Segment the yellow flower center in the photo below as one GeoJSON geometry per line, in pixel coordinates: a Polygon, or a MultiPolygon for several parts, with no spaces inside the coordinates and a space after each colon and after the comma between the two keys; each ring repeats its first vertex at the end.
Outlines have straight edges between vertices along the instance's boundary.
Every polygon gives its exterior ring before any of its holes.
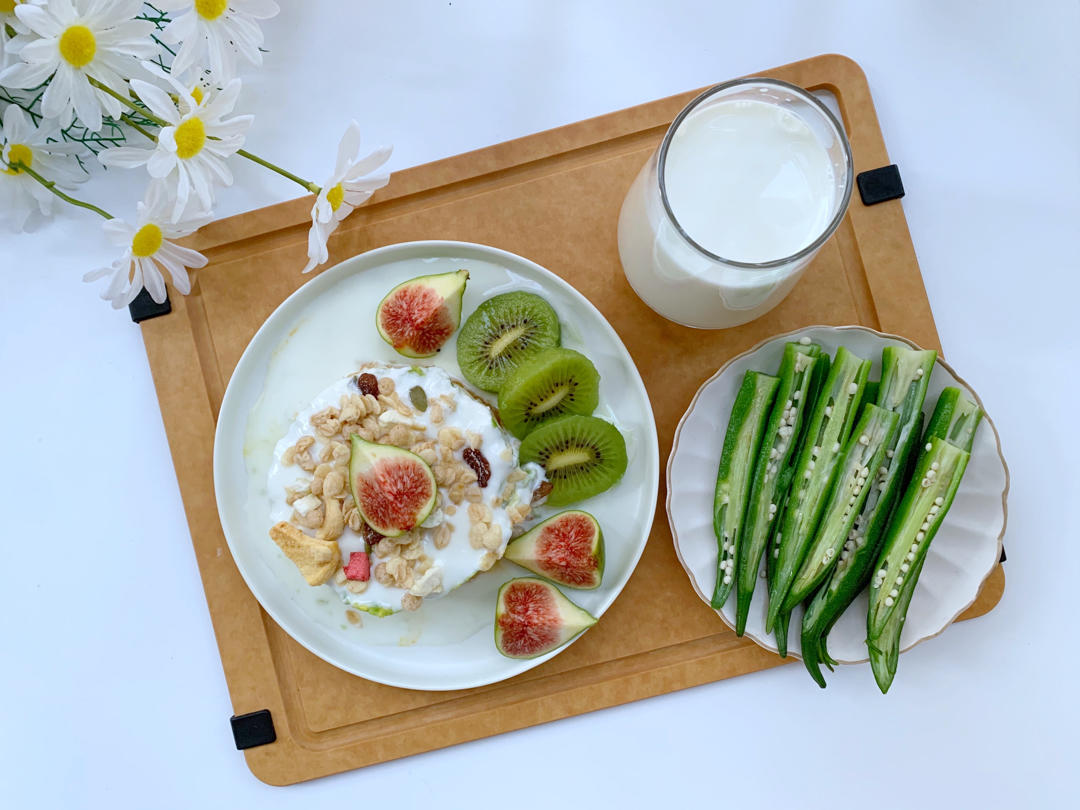
{"type": "Polygon", "coordinates": [[[201,85],[197,84],[192,88],[191,95],[196,104],[201,104],[204,98],[204,93],[201,85]]]}
{"type": "Polygon", "coordinates": [[[198,14],[203,18],[209,20],[214,20],[221,16],[226,11],[228,4],[228,0],[195,0],[195,8],[198,14]]]}
{"type": "Polygon", "coordinates": [[[330,189],[327,193],[327,199],[331,206],[332,211],[336,212],[343,202],[344,198],[344,190],[342,184],[340,183],[330,189]]]}
{"type": "Polygon", "coordinates": [[[15,0],[0,0],[0,13],[13,13],[16,4],[15,0]]]}
{"type": "Polygon", "coordinates": [[[144,258],[154,255],[161,247],[163,240],[163,235],[160,227],[152,223],[148,223],[140,228],[133,237],[132,244],[132,253],[137,257],[144,258]]]}
{"type": "Polygon", "coordinates": [[[96,53],[96,40],[90,29],[82,25],[72,25],[64,31],[59,40],[59,51],[62,58],[75,68],[82,68],[93,60],[96,53]]]}
{"type": "Polygon", "coordinates": [[[178,157],[185,160],[194,157],[203,149],[206,139],[205,127],[201,119],[197,117],[192,117],[178,125],[175,132],[176,152],[178,157]]]}
{"type": "MultiPolygon", "coordinates": [[[[12,144],[9,148],[7,158],[8,164],[21,164],[26,167],[32,166],[33,155],[32,150],[27,146],[23,144],[12,144]]],[[[13,166],[4,170],[5,174],[14,175],[20,173],[21,169],[13,166]]]]}

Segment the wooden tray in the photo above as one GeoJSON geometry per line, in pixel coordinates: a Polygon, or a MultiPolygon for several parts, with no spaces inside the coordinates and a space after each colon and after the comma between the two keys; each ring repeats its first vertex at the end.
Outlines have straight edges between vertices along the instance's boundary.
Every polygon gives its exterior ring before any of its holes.
{"type": "MultiPolygon", "coordinates": [[[[625,591],[593,631],[555,659],[510,681],[468,691],[427,693],[380,686],[336,669],[295,644],[261,609],[237,573],[218,523],[212,483],[213,426],[228,378],[252,335],[272,310],[301,284],[311,200],[307,197],[210,224],[190,241],[211,259],[188,298],[173,295],[173,313],[143,322],[142,328],[235,713],[271,710],[277,742],[246,750],[247,763],[258,778],[273,784],[293,783],[778,665],[781,659],[734,635],[695,594],[675,556],[663,506],[664,486],[647,548],[625,591]]],[[[347,220],[331,242],[331,263],[384,244],[420,239],[453,239],[486,243],[521,254],[569,280],[603,312],[627,344],[650,391],[665,460],[679,419],[697,386],[727,359],[771,335],[811,324],[860,324],[906,336],[926,347],[940,346],[900,202],[864,207],[856,195],[844,222],[785,302],[764,318],[735,330],[705,332],[686,329],[660,318],[636,298],[622,275],[616,248],[616,219],[626,190],[676,114],[698,91],[690,92],[397,173],[389,186],[347,220]]],[[[856,62],[829,54],[768,71],[763,74],[836,95],[851,142],[857,172],[889,163],[865,77],[856,62]]],[[[1004,578],[999,565],[965,619],[990,611],[1003,593],[1004,578]]]]}

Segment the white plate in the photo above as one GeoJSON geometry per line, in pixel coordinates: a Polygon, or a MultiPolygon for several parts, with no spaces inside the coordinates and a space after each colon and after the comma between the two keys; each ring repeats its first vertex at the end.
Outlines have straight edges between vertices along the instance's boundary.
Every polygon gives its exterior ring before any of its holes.
{"type": "MultiPolygon", "coordinates": [[[[629,462],[626,476],[612,489],[580,504],[596,516],[604,532],[607,556],[603,585],[594,591],[564,590],[571,599],[599,618],[625,586],[644,548],[653,519],[659,482],[659,457],[655,423],[645,387],[619,336],[590,302],[560,278],[532,262],[505,251],[470,243],[431,241],[391,245],[351,258],[317,276],[282,303],[257,332],[237,365],[223,400],[215,436],[214,479],[220,520],[231,551],[242,576],[262,606],[287,633],[319,657],[351,673],[389,685],[422,690],[446,690],[472,687],[506,679],[539,665],[559,651],[527,661],[501,657],[492,641],[496,591],[505,580],[528,572],[504,561],[442,598],[427,600],[419,611],[380,618],[364,616],[362,627],[346,623],[344,602],[327,586],[309,587],[268,536],[270,505],[266,481],[274,445],[295,417],[323,388],[367,362],[407,362],[376,334],[374,312],[386,291],[407,278],[466,267],[471,271],[463,305],[463,319],[485,298],[508,290],[526,289],[544,296],[560,316],[563,345],[580,350],[594,362],[601,376],[601,399],[596,415],[616,423],[626,439],[629,462]],[[333,317],[315,318],[316,310],[333,317]]],[[[438,355],[422,363],[438,365],[459,379],[455,335],[438,355]]]]}
{"type": "MultiPolygon", "coordinates": [[[[779,366],[785,343],[806,336],[833,355],[840,344],[873,363],[871,379],[879,379],[881,351],[887,344],[918,348],[911,341],[858,326],[812,326],[772,338],[730,361],[700,387],[677,428],[667,470],[667,511],[677,554],[700,598],[708,604],[715,584],[717,548],[712,525],[712,513],[716,471],[733,401],[746,370],[774,373],[779,366]]],[[[953,503],[928,552],[901,634],[902,651],[938,634],[974,601],[982,584],[1000,559],[1009,479],[997,431],[989,416],[985,416],[977,431],[969,465],[953,503]]],[[[828,637],[829,654],[842,664],[868,661],[865,642],[868,601],[865,590],[844,613],[828,637]]],[[[928,419],[943,387],[956,386],[982,404],[976,393],[939,357],[930,380],[923,410],[928,419]]],[[[759,577],[747,622],[746,635],[768,650],[777,651],[774,637],[764,631],[766,588],[759,577]]],[[[789,654],[800,656],[802,606],[793,611],[788,641],[789,654]]],[[[728,626],[734,629],[736,601],[734,590],[719,614],[728,626]]]]}

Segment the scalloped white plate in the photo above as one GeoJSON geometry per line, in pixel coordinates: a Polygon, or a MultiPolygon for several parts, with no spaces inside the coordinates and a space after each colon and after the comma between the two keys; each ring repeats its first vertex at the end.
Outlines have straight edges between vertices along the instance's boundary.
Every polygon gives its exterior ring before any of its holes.
{"type": "MultiPolygon", "coordinates": [[[[753,369],[775,374],[786,342],[806,336],[833,354],[841,344],[861,357],[873,360],[871,379],[879,379],[881,350],[889,344],[918,348],[908,340],[860,326],[813,326],[775,337],[732,359],[700,387],[678,426],[667,468],[667,512],[677,554],[700,598],[708,605],[715,583],[717,548],[711,520],[716,471],[731,408],[745,371],[753,369]]],[[[1000,558],[1005,525],[1009,476],[996,428],[987,414],[977,432],[970,462],[953,504],[928,551],[926,561],[909,608],[901,638],[902,651],[940,633],[975,600],[981,586],[1000,558]]],[[[844,613],[828,637],[829,654],[842,664],[868,661],[865,643],[868,600],[865,590],[844,613]]],[[[978,396],[940,357],[931,376],[923,411],[929,417],[943,387],[952,385],[968,393],[982,406],[978,396]]],[[[745,634],[767,650],[777,651],[774,637],[763,630],[766,604],[764,580],[758,578],[745,634]]],[[[801,606],[792,615],[788,654],[800,656],[801,606]]],[[[734,629],[736,600],[734,590],[719,615],[728,626],[734,629]]]]}
{"type": "MultiPolygon", "coordinates": [[[[403,361],[375,331],[374,310],[388,289],[409,278],[467,267],[471,275],[464,297],[463,318],[491,295],[516,289],[532,290],[547,299],[561,319],[563,345],[585,352],[601,373],[600,402],[595,414],[616,424],[627,440],[628,472],[615,487],[580,504],[598,518],[607,540],[604,581],[595,591],[564,591],[576,603],[600,618],[625,586],[645,546],[654,515],[660,471],[657,435],[649,397],[629,353],[602,314],[568,283],[531,261],[495,248],[463,242],[429,241],[390,245],[355,256],[318,275],[286,299],[255,334],[234,371],[222,403],[215,436],[214,477],[219,517],[231,552],[248,587],[271,617],[300,644],[330,663],[356,675],[393,686],[424,690],[464,689],[503,680],[537,666],[567,647],[528,661],[500,656],[492,640],[496,593],[505,580],[528,573],[505,560],[441,598],[426,600],[420,610],[381,618],[364,616],[362,626],[347,624],[344,604],[328,586],[310,588],[266,534],[271,524],[267,477],[274,446],[296,416],[329,383],[355,371],[361,363],[403,361]]],[[[426,360],[460,379],[454,335],[438,356],[426,360]]]]}

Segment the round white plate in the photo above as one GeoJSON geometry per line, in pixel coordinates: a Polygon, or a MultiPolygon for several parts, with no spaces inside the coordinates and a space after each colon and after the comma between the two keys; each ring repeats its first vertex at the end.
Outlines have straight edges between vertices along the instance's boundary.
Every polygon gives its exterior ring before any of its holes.
{"type": "MultiPolygon", "coordinates": [[[[274,446],[295,417],[322,389],[367,361],[410,364],[381,339],[375,328],[375,307],[389,289],[410,277],[468,268],[471,274],[464,297],[463,319],[485,298],[518,288],[535,292],[546,298],[560,316],[563,345],[583,352],[594,362],[601,376],[600,404],[595,414],[615,423],[626,439],[629,462],[626,475],[613,489],[579,504],[598,518],[606,540],[606,566],[602,587],[592,591],[563,590],[569,598],[599,618],[625,586],[643,550],[653,518],[659,482],[659,457],[655,423],[646,390],[631,358],[615,331],[591,303],[564,281],[533,262],[495,248],[461,242],[431,241],[391,245],[351,258],[317,276],[282,303],[257,332],[236,367],[223,400],[215,437],[214,478],[220,521],[238,570],[262,606],[287,633],[319,657],[351,673],[392,686],[425,690],[461,689],[500,681],[535,667],[559,651],[527,661],[500,656],[492,638],[497,589],[508,579],[529,573],[504,561],[442,598],[426,600],[419,611],[380,618],[365,615],[361,626],[347,623],[344,603],[328,586],[310,587],[267,535],[271,522],[267,478],[274,446]]],[[[421,364],[437,365],[459,379],[455,335],[440,353],[421,364]]]]}
{"type": "MultiPolygon", "coordinates": [[[[918,348],[908,340],[859,326],[812,326],[772,338],[730,361],[700,387],[677,428],[667,470],[667,511],[677,554],[700,598],[708,605],[715,585],[717,546],[711,522],[716,472],[733,401],[747,369],[774,373],[779,367],[785,343],[806,336],[833,355],[840,345],[873,362],[871,379],[879,379],[881,351],[887,344],[918,348]]],[[[976,435],[970,461],[954,502],[930,547],[900,638],[902,651],[941,632],[974,601],[982,584],[999,560],[1006,521],[1006,499],[1010,480],[996,428],[990,417],[985,415],[976,435]]],[[[868,599],[865,590],[844,613],[828,636],[829,654],[842,664],[868,661],[865,642],[868,599]]],[[[947,386],[959,387],[983,406],[976,393],[940,358],[933,369],[923,410],[928,419],[942,389],[947,386]]],[[[766,591],[764,580],[758,578],[745,633],[765,649],[776,652],[775,638],[764,630],[766,591]]],[[[788,640],[789,654],[800,656],[802,606],[793,611],[788,640]]],[[[734,590],[719,614],[728,626],[734,629],[736,601],[734,590]]]]}

